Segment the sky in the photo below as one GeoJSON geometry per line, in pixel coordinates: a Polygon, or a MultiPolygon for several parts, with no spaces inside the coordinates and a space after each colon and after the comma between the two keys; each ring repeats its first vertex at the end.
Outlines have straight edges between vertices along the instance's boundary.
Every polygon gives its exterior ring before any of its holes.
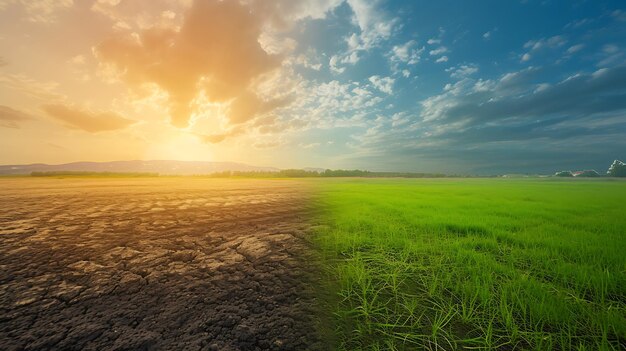
{"type": "Polygon", "coordinates": [[[519,173],[551,173],[561,170],[596,169],[604,173],[614,159],[626,159],[626,5],[624,1],[577,0],[473,1],[315,0],[55,0],[0,0],[0,164],[61,163],[78,161],[151,160],[228,161],[283,168],[309,167],[474,174],[519,173]]]}

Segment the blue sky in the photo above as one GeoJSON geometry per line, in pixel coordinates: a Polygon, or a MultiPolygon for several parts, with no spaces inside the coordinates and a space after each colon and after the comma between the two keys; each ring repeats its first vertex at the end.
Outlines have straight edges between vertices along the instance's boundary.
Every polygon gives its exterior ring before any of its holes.
{"type": "Polygon", "coordinates": [[[410,1],[321,0],[264,2],[255,0],[209,1],[199,4],[189,0],[72,2],[68,0],[36,8],[20,1],[0,1],[0,138],[0,146],[22,151],[0,154],[2,163],[51,162],[147,158],[168,158],[243,162],[281,167],[360,168],[374,170],[486,174],[501,173],[551,173],[558,170],[593,169],[604,172],[613,159],[626,159],[626,4],[622,1],[410,1]]]}
{"type": "MultiPolygon", "coordinates": [[[[391,34],[371,49],[359,51],[357,63],[343,65],[341,74],[326,66],[318,72],[301,72],[312,79],[365,84],[373,74],[393,79],[391,95],[378,90],[374,96],[382,98],[381,102],[368,109],[365,118],[373,121],[382,116],[380,123],[372,122],[370,137],[349,125],[343,134],[345,140],[371,150],[358,157],[358,166],[379,169],[455,171],[451,164],[464,164],[460,169],[471,169],[475,172],[549,172],[555,169],[604,168],[614,158],[624,157],[626,141],[626,116],[623,103],[626,86],[624,46],[626,42],[626,13],[619,2],[582,1],[578,2],[548,1],[420,2],[391,1],[380,3],[377,20],[392,23],[391,34]],[[603,71],[614,79],[606,89],[577,96],[581,91],[600,80],[603,71]],[[394,59],[394,49],[402,48],[408,44],[408,56],[414,53],[414,59],[394,59]],[[465,103],[469,110],[464,115],[452,116],[455,105],[465,103]],[[567,105],[579,99],[595,101],[589,108],[567,105]],[[497,111],[478,107],[496,103],[492,100],[501,101],[497,111]],[[482,97],[473,90],[479,85],[486,89],[482,97]],[[393,115],[398,118],[398,126],[393,127],[393,115]],[[437,117],[427,118],[431,110],[437,117]],[[508,80],[510,85],[507,89],[503,83],[508,80]],[[432,102],[429,109],[423,105],[432,102]]],[[[300,37],[325,59],[346,51],[346,39],[355,29],[343,19],[352,14],[349,5],[345,4],[335,10],[332,17],[308,25],[300,37]]],[[[345,118],[350,118],[354,111],[347,111],[345,118]]],[[[311,142],[321,135],[311,134],[311,142]]]]}

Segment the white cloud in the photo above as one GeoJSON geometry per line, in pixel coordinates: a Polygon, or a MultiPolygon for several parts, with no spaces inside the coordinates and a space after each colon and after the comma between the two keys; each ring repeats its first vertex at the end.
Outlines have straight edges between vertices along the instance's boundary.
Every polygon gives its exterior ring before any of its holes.
{"type": "Polygon", "coordinates": [[[478,66],[471,64],[468,65],[461,65],[456,67],[452,67],[445,70],[447,72],[449,72],[451,77],[459,79],[464,78],[471,75],[479,71],[478,66]]]}
{"type": "Polygon", "coordinates": [[[424,47],[418,48],[417,43],[413,40],[411,40],[401,45],[394,45],[389,56],[389,60],[392,70],[396,74],[403,73],[400,66],[403,65],[414,65],[420,62],[422,52],[426,49],[424,47]]]}
{"type": "Polygon", "coordinates": [[[600,55],[602,58],[597,64],[597,66],[602,67],[617,65],[624,62],[624,53],[617,45],[611,44],[607,44],[602,47],[602,51],[600,55]]]}
{"type": "Polygon", "coordinates": [[[342,74],[346,69],[346,65],[353,65],[357,63],[360,59],[359,53],[358,51],[354,51],[343,55],[334,55],[330,57],[329,64],[330,71],[336,74],[342,74]]]}
{"type": "Polygon", "coordinates": [[[578,45],[574,45],[568,48],[567,51],[568,54],[572,54],[577,52],[584,48],[584,44],[576,44],[578,45]]]}
{"type": "Polygon", "coordinates": [[[540,93],[550,88],[551,86],[550,84],[546,83],[539,83],[534,91],[534,93],[540,93]]]}
{"type": "Polygon", "coordinates": [[[574,28],[578,28],[585,25],[590,23],[594,21],[593,20],[588,18],[584,18],[582,19],[576,20],[569,23],[564,27],[565,29],[574,28]]]}
{"type": "Polygon", "coordinates": [[[392,54],[390,58],[392,62],[401,62],[406,63],[410,65],[417,64],[420,59],[420,55],[424,50],[424,48],[414,48],[416,45],[416,41],[412,40],[402,45],[397,45],[392,48],[392,54]]]}
{"type": "Polygon", "coordinates": [[[360,58],[358,52],[355,51],[344,57],[341,61],[342,63],[347,64],[352,64],[352,65],[356,64],[359,60],[360,58]]]}
{"type": "Polygon", "coordinates": [[[447,56],[443,56],[439,58],[434,62],[439,63],[447,62],[448,61],[448,57],[447,56]]]}
{"type": "MultiPolygon", "coordinates": [[[[271,127],[264,126],[258,129],[265,133],[282,133],[286,131],[306,130],[312,128],[358,127],[366,123],[365,116],[377,113],[382,107],[383,98],[374,93],[372,89],[378,89],[372,84],[363,84],[356,82],[341,83],[337,80],[321,83],[310,81],[302,80],[295,89],[293,103],[283,108],[276,115],[276,122],[271,127]]],[[[379,77],[382,84],[388,80],[379,77]]]]}
{"type": "Polygon", "coordinates": [[[448,52],[448,49],[446,47],[442,46],[440,47],[432,50],[428,53],[432,56],[434,56],[446,53],[448,52]]]}
{"type": "Polygon", "coordinates": [[[317,53],[313,50],[309,50],[306,54],[300,54],[294,58],[294,63],[313,70],[317,71],[321,70],[322,66],[323,66],[317,53]]]}
{"type": "Polygon", "coordinates": [[[389,77],[381,77],[377,75],[376,75],[369,77],[369,80],[374,86],[376,88],[382,92],[388,94],[392,94],[393,92],[393,85],[395,81],[393,78],[389,77]]]}
{"type": "Polygon", "coordinates": [[[360,43],[360,39],[358,35],[356,33],[352,33],[347,39],[346,37],[346,41],[348,45],[348,49],[351,50],[358,50],[359,48],[360,43]]]}
{"type": "Polygon", "coordinates": [[[430,45],[440,44],[441,42],[441,40],[439,39],[432,38],[430,39],[426,42],[430,45]]]}
{"type": "Polygon", "coordinates": [[[548,38],[542,38],[535,40],[531,40],[527,41],[524,45],[524,49],[529,50],[521,56],[521,62],[525,62],[531,59],[533,54],[543,50],[552,49],[556,49],[561,47],[568,43],[564,36],[560,35],[556,35],[548,38]]]}
{"type": "Polygon", "coordinates": [[[386,18],[386,14],[380,9],[378,5],[380,1],[356,0],[347,0],[354,14],[353,20],[360,30],[361,31],[360,40],[364,50],[366,50],[378,44],[381,40],[385,40],[389,38],[393,29],[396,20],[394,19],[390,20],[386,18]]]}
{"type": "Polygon", "coordinates": [[[536,40],[530,40],[524,44],[524,48],[528,49],[532,52],[537,51],[543,49],[552,49],[560,47],[566,44],[567,40],[562,36],[558,35],[548,38],[543,38],[536,40]]]}
{"type": "Polygon", "coordinates": [[[353,23],[359,28],[359,33],[353,33],[346,38],[347,50],[343,53],[337,54],[334,67],[330,69],[336,73],[344,72],[345,68],[338,64],[352,65],[358,62],[361,57],[361,52],[366,52],[378,46],[384,41],[390,38],[398,20],[396,19],[389,19],[386,13],[378,8],[379,1],[353,0],[346,0],[353,12],[353,23]]]}
{"type": "Polygon", "coordinates": [[[344,67],[340,67],[339,65],[341,60],[339,56],[335,55],[334,55],[330,58],[329,63],[329,67],[331,71],[337,74],[343,73],[344,72],[346,68],[344,67]]]}

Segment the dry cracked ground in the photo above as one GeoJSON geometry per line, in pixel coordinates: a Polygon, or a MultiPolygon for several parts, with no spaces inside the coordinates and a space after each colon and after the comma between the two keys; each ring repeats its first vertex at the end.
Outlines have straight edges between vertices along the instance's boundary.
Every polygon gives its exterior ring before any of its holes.
{"type": "Polygon", "coordinates": [[[188,178],[100,179],[57,179],[9,178],[0,180],[0,349],[5,350],[311,350],[325,349],[314,327],[319,322],[313,290],[316,284],[313,260],[307,242],[308,190],[304,183],[286,180],[235,180],[188,178]]]}

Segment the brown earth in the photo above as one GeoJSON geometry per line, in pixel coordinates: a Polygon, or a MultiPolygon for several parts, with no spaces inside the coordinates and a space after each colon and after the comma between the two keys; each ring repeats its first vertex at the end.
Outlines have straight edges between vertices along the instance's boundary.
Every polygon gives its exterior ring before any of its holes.
{"type": "Polygon", "coordinates": [[[76,178],[60,179],[0,178],[0,350],[62,349],[67,350],[129,350],[152,349],[181,350],[312,350],[325,349],[315,329],[318,322],[313,291],[315,286],[314,269],[306,239],[309,191],[304,183],[286,180],[235,180],[188,178],[98,179],[76,178]]]}

